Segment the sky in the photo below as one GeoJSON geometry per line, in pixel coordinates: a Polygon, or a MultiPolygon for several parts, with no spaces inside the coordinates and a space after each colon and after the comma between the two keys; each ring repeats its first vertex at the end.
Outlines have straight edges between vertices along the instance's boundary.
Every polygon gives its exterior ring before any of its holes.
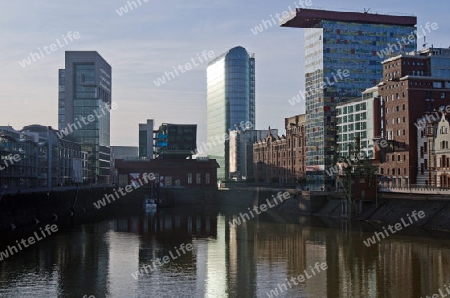
{"type": "MultiPolygon", "coordinates": [[[[112,67],[112,101],[118,105],[111,113],[111,146],[138,146],[138,123],[144,123],[148,119],[155,119],[156,125],[167,123],[197,124],[197,143],[206,142],[206,74],[207,61],[199,62],[198,55],[211,51],[217,56],[236,46],[242,46],[255,55],[256,63],[256,129],[277,128],[280,134],[284,134],[284,118],[306,112],[303,104],[292,105],[287,101],[304,89],[304,72],[303,29],[282,28],[277,25],[271,26],[256,35],[251,31],[264,20],[270,21],[277,14],[303,4],[296,0],[199,0],[185,1],[135,0],[136,6],[131,10],[126,0],[68,0],[10,1],[0,0],[0,49],[2,64],[0,71],[0,126],[9,124],[19,131],[24,125],[39,124],[57,128],[58,100],[58,69],[64,68],[64,51],[97,51],[112,67]],[[188,63],[195,59],[197,65],[158,87],[154,82],[175,67],[188,63]],[[59,44],[28,65],[22,66],[19,62],[47,46],[57,43],[58,39],[59,44]],[[127,5],[128,13],[119,10],[127,5]],[[79,38],[68,39],[69,33],[79,38]]],[[[302,5],[308,8],[335,10],[362,11],[369,9],[373,13],[398,13],[418,16],[418,26],[423,26],[428,22],[436,22],[440,27],[427,35],[427,43],[436,47],[450,47],[450,24],[447,13],[450,3],[446,0],[420,1],[387,1],[349,0],[345,1],[327,0],[312,0],[309,7],[306,2],[302,5]]],[[[419,40],[420,48],[424,40],[419,40]]]]}

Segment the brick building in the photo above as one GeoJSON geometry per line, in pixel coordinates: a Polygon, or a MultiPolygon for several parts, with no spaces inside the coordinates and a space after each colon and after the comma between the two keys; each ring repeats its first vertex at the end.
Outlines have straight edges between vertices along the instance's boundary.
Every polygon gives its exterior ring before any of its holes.
{"type": "Polygon", "coordinates": [[[217,169],[219,166],[215,159],[201,158],[203,159],[173,159],[145,160],[127,160],[117,159],[115,162],[118,178],[117,184],[123,186],[131,183],[137,177],[145,173],[153,173],[161,186],[203,187],[204,188],[217,188],[217,169]]]}
{"type": "Polygon", "coordinates": [[[390,145],[381,158],[379,173],[384,186],[395,187],[409,187],[416,184],[418,171],[417,128],[414,123],[425,113],[431,113],[446,105],[450,104],[450,49],[427,48],[418,52],[403,53],[383,61],[383,80],[378,85],[378,93],[380,97],[381,123],[381,138],[387,139],[390,145]]]}
{"type": "Polygon", "coordinates": [[[271,134],[269,126],[269,132],[265,138],[261,139],[254,143],[253,148],[254,168],[255,177],[258,181],[265,182],[297,183],[304,179],[306,174],[306,152],[305,115],[303,114],[285,118],[285,123],[286,135],[279,136],[275,136],[271,134]]]}

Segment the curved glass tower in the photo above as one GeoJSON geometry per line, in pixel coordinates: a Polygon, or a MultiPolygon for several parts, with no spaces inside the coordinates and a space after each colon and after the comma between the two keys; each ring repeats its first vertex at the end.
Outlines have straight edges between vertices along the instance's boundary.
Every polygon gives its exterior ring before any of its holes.
{"type": "Polygon", "coordinates": [[[245,130],[248,126],[255,127],[255,60],[253,54],[249,54],[245,48],[238,46],[221,55],[209,63],[207,70],[207,145],[206,143],[207,155],[211,158],[216,159],[220,167],[217,173],[219,179],[229,179],[229,130],[245,130]]]}

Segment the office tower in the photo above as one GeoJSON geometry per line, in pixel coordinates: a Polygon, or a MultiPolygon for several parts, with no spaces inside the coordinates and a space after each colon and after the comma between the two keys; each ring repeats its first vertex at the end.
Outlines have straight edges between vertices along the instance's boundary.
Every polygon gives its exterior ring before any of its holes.
{"type": "Polygon", "coordinates": [[[307,149],[307,185],[310,190],[319,190],[332,185],[333,179],[324,173],[332,166],[337,134],[335,105],[360,96],[362,91],[376,84],[382,76],[382,68],[381,61],[392,52],[408,51],[415,50],[417,42],[415,29],[416,17],[410,16],[399,16],[379,14],[330,11],[307,9],[297,9],[295,16],[282,25],[283,27],[306,28],[304,37],[305,41],[305,90],[307,149]]]}
{"type": "Polygon", "coordinates": [[[253,54],[249,54],[243,47],[238,46],[231,49],[214,60],[209,63],[207,70],[207,141],[208,147],[207,154],[211,159],[216,159],[220,167],[218,170],[218,179],[229,179],[229,131],[237,129],[242,130],[249,128],[255,127],[255,59],[253,54]]]}
{"type": "Polygon", "coordinates": [[[160,126],[156,136],[155,152],[158,159],[181,159],[192,158],[193,152],[195,152],[196,148],[197,125],[193,124],[172,124],[164,123],[160,126]]]}
{"type": "Polygon", "coordinates": [[[65,51],[65,69],[59,70],[59,110],[58,115],[59,137],[66,135],[73,135],[78,143],[82,146],[82,151],[88,152],[88,176],[90,181],[96,183],[105,183],[109,181],[110,173],[110,111],[112,103],[111,98],[111,66],[95,51],[65,51]]]}
{"type": "Polygon", "coordinates": [[[139,127],[139,158],[142,159],[154,159],[154,120],[152,119],[147,119],[147,122],[142,124],[140,122],[139,127]]]}

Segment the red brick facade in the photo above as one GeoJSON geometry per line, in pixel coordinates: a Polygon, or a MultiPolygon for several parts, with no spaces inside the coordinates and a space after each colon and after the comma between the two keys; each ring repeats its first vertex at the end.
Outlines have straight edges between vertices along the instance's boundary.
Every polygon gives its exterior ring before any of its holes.
{"type": "Polygon", "coordinates": [[[135,173],[152,173],[156,176],[156,180],[161,182],[165,186],[203,187],[210,188],[217,188],[217,169],[219,166],[215,159],[204,160],[202,159],[181,159],[141,160],[130,161],[119,159],[115,161],[115,162],[118,173],[119,181],[115,181],[120,185],[129,184],[129,175],[135,173]]]}
{"type": "Polygon", "coordinates": [[[424,56],[400,55],[383,61],[383,80],[378,86],[378,91],[381,101],[381,110],[382,132],[384,137],[391,144],[391,148],[385,154],[380,163],[379,174],[386,179],[385,186],[396,187],[409,187],[416,183],[418,168],[417,143],[417,128],[414,124],[424,113],[433,111],[450,104],[450,90],[445,88],[447,80],[430,76],[430,56],[424,56]]]}
{"type": "Polygon", "coordinates": [[[305,178],[306,172],[306,165],[305,161],[306,157],[305,145],[306,141],[305,126],[305,114],[285,118],[286,136],[274,136],[269,133],[265,139],[258,140],[253,146],[254,165],[255,169],[254,173],[258,181],[265,182],[296,183],[305,178]]]}

